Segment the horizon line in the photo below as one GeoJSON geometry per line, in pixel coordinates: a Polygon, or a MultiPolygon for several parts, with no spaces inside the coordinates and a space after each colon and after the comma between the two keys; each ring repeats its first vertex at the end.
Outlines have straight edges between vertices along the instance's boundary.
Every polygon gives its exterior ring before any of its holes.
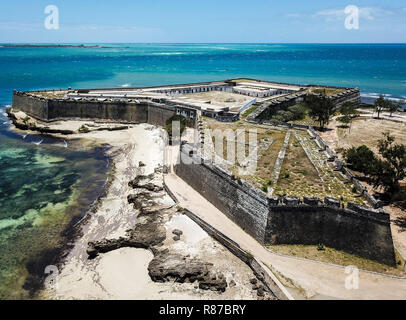
{"type": "Polygon", "coordinates": [[[406,44],[406,42],[0,42],[0,45],[11,45],[15,44],[17,45],[21,44],[42,45],[46,44],[63,45],[76,44],[74,45],[85,44],[349,44],[375,44],[379,45],[392,44],[406,44]]]}

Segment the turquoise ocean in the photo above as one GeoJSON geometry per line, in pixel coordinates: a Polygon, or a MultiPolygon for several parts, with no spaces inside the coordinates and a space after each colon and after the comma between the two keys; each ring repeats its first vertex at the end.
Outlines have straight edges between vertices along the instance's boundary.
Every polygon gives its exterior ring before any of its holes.
{"type": "Polygon", "coordinates": [[[406,99],[406,44],[353,44],[349,45],[309,44],[102,44],[97,48],[61,48],[3,47],[0,43],[0,106],[0,154],[0,299],[30,299],[40,285],[45,265],[53,263],[72,236],[72,226],[84,216],[91,205],[103,190],[108,170],[102,148],[85,149],[65,141],[33,134],[27,135],[13,131],[6,116],[4,107],[11,104],[13,89],[28,90],[51,88],[95,88],[132,87],[219,80],[237,77],[246,77],[302,84],[321,84],[360,88],[364,102],[370,102],[381,93],[392,99],[406,99]]]}

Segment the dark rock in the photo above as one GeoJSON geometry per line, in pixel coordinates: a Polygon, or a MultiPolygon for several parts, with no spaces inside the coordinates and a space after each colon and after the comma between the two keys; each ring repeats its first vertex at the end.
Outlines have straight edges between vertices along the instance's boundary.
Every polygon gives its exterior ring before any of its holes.
{"type": "Polygon", "coordinates": [[[233,280],[231,280],[229,284],[230,287],[235,287],[236,286],[236,282],[233,280]]]}
{"type": "Polygon", "coordinates": [[[147,165],[145,164],[144,164],[141,160],[139,163],[139,167],[144,167],[147,165]]]}
{"type": "Polygon", "coordinates": [[[139,186],[143,180],[152,180],[154,178],[154,174],[152,174],[147,176],[143,175],[139,175],[128,183],[129,186],[133,188],[135,188],[139,187],[139,186]]]}
{"type": "Polygon", "coordinates": [[[296,197],[291,197],[287,196],[283,198],[283,202],[286,206],[287,205],[295,206],[300,204],[300,198],[296,197]]]}
{"type": "Polygon", "coordinates": [[[151,194],[150,194],[146,192],[140,192],[142,193],[135,194],[131,194],[127,196],[128,203],[133,204],[135,209],[141,209],[144,207],[149,205],[152,198],[151,194]]]}
{"type": "Polygon", "coordinates": [[[180,236],[176,235],[173,237],[174,242],[175,241],[179,241],[180,240],[180,236]]]}
{"type": "Polygon", "coordinates": [[[325,205],[329,206],[334,207],[340,208],[341,207],[340,200],[330,197],[325,197],[324,200],[325,205]]]}
{"type": "Polygon", "coordinates": [[[163,187],[154,184],[150,182],[146,182],[143,180],[151,180],[154,178],[154,174],[152,174],[148,176],[140,175],[136,177],[136,178],[129,182],[129,186],[133,188],[134,189],[147,189],[148,191],[155,192],[159,192],[163,190],[163,187]]]}
{"type": "Polygon", "coordinates": [[[156,282],[162,282],[173,281],[181,283],[188,282],[192,283],[198,280],[200,289],[224,292],[227,286],[226,278],[221,274],[215,274],[210,271],[212,264],[201,261],[197,259],[189,259],[178,254],[174,254],[162,255],[162,254],[155,257],[148,266],[149,274],[152,280],[156,282]]]}
{"type": "Polygon", "coordinates": [[[268,196],[268,201],[270,205],[275,205],[275,206],[279,204],[279,197],[277,196],[270,196],[269,198],[268,196]]]}
{"type": "Polygon", "coordinates": [[[265,296],[265,292],[264,288],[259,288],[257,291],[257,296],[259,297],[263,297],[265,296]]]}
{"type": "Polygon", "coordinates": [[[215,291],[226,292],[225,291],[227,287],[227,282],[225,278],[222,274],[213,274],[213,276],[210,276],[210,275],[203,280],[199,282],[199,288],[203,290],[210,290],[215,291]]]}
{"type": "Polygon", "coordinates": [[[160,245],[166,238],[166,231],[164,227],[160,225],[158,221],[149,222],[145,224],[139,224],[133,229],[127,232],[129,237],[110,240],[106,239],[96,242],[89,242],[87,250],[87,253],[90,259],[94,258],[100,253],[104,253],[108,252],[124,247],[130,247],[139,248],[150,249],[154,246],[160,245]]]}
{"type": "Polygon", "coordinates": [[[178,236],[181,236],[183,233],[183,231],[176,229],[172,231],[172,233],[178,236]]]}
{"type": "Polygon", "coordinates": [[[311,205],[311,206],[315,206],[319,205],[320,201],[321,202],[319,198],[315,197],[303,197],[303,200],[304,204],[311,205]]]}
{"type": "Polygon", "coordinates": [[[250,281],[250,283],[254,285],[257,284],[258,281],[257,278],[252,278],[250,281]]]}
{"type": "Polygon", "coordinates": [[[117,249],[123,247],[123,242],[125,242],[125,239],[121,238],[112,240],[106,239],[104,239],[100,241],[96,242],[89,242],[88,245],[87,251],[86,251],[90,259],[97,257],[100,253],[104,253],[112,251],[117,249]]]}
{"type": "Polygon", "coordinates": [[[163,187],[158,186],[152,183],[148,183],[146,184],[137,186],[136,188],[140,188],[147,189],[149,191],[154,192],[158,192],[163,191],[163,187]]]}

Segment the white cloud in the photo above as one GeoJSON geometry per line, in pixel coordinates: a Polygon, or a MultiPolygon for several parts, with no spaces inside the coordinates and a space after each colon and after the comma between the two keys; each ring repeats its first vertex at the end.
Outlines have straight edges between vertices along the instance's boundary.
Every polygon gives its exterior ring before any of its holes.
{"type": "MultiPolygon", "coordinates": [[[[378,17],[393,15],[394,13],[393,11],[387,10],[377,7],[359,7],[359,14],[361,18],[368,20],[373,20],[378,17]]],[[[331,21],[342,20],[346,16],[345,12],[345,8],[340,9],[332,9],[322,10],[315,13],[312,17],[324,17],[327,21],[331,21]]]]}

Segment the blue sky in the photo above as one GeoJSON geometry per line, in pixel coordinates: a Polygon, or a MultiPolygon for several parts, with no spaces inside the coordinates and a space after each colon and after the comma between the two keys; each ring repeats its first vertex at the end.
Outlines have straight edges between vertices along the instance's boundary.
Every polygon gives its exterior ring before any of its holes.
{"type": "Polygon", "coordinates": [[[191,0],[117,0],[113,1],[79,0],[15,0],[0,2],[0,42],[76,43],[145,42],[227,42],[320,43],[375,43],[379,42],[404,43],[406,38],[406,0],[379,1],[375,0],[362,1],[348,0],[350,1],[334,0],[329,1],[293,0],[278,1],[268,0],[204,0],[199,2],[191,0]],[[344,8],[349,5],[356,5],[360,10],[359,30],[347,30],[344,25],[345,17],[344,8]],[[44,26],[44,21],[47,16],[44,12],[46,5],[56,5],[59,10],[59,30],[47,30],[44,26]]]}

